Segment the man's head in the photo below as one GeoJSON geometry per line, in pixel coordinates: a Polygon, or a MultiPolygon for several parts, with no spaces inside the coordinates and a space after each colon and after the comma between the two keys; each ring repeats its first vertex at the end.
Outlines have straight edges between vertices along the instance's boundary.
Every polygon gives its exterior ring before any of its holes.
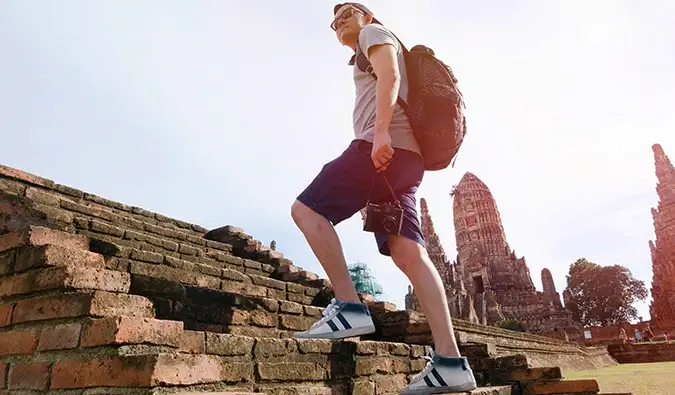
{"type": "Polygon", "coordinates": [[[343,45],[355,47],[359,32],[366,25],[370,23],[381,23],[373,17],[373,13],[365,6],[359,3],[346,2],[334,5],[334,19],[330,27],[335,31],[338,39],[343,45]]]}

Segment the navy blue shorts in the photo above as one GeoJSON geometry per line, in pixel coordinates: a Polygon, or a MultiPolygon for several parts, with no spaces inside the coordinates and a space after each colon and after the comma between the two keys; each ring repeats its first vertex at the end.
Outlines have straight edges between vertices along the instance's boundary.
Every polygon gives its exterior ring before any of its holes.
{"type": "MultiPolygon", "coordinates": [[[[340,156],[325,165],[309,186],[296,198],[301,202],[336,225],[351,217],[365,207],[370,196],[370,201],[374,203],[391,202],[393,197],[382,176],[385,175],[404,211],[404,218],[400,235],[415,241],[424,246],[424,241],[418,216],[415,193],[422,181],[424,173],[423,161],[420,155],[412,151],[400,149],[396,149],[390,165],[384,173],[377,173],[371,158],[372,144],[364,140],[354,140],[340,156]]],[[[376,233],[375,236],[379,252],[384,255],[390,256],[387,233],[376,233]]]]}

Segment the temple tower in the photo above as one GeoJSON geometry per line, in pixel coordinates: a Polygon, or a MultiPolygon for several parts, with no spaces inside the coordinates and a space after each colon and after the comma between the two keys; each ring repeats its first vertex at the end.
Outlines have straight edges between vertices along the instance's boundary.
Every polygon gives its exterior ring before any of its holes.
{"type": "Polygon", "coordinates": [[[562,305],[559,294],[556,289],[551,272],[548,268],[544,268],[541,273],[541,277],[543,292],[545,298],[554,308],[558,309],[562,309],[562,305]]]}
{"type": "Polygon", "coordinates": [[[656,188],[658,199],[658,207],[651,209],[656,237],[655,241],[649,241],[653,271],[653,276],[651,293],[653,300],[650,306],[651,317],[659,328],[666,330],[675,330],[675,171],[672,163],[659,144],[654,144],[652,148],[654,155],[656,175],[658,182],[656,188]]]}
{"type": "Polygon", "coordinates": [[[421,212],[421,227],[425,242],[428,255],[438,271],[440,275],[446,290],[452,287],[454,282],[453,269],[447,257],[438,235],[435,230],[433,222],[425,198],[420,198],[421,212]]]}

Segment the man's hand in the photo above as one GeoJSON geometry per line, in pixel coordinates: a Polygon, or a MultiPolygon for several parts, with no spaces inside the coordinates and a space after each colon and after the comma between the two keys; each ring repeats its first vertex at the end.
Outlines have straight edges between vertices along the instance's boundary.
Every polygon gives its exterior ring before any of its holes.
{"type": "Polygon", "coordinates": [[[374,140],[371,154],[371,158],[378,173],[387,169],[394,155],[394,150],[391,145],[391,138],[388,131],[378,132],[376,131],[374,135],[374,140]]]}

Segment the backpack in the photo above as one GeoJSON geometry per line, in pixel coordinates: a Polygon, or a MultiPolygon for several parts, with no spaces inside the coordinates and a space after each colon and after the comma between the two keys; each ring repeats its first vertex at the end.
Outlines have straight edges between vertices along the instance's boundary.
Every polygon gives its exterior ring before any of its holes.
{"type": "MultiPolygon", "coordinates": [[[[423,45],[417,45],[409,51],[396,37],[402,47],[405,61],[408,85],[408,100],[407,104],[399,95],[397,103],[401,106],[408,117],[422,154],[425,170],[432,171],[444,169],[454,162],[459,149],[467,132],[464,114],[465,105],[463,97],[457,85],[457,81],[450,67],[437,58],[431,49],[423,45]]],[[[354,61],[361,70],[377,78],[370,63],[357,41],[357,47],[354,61]]]]}

